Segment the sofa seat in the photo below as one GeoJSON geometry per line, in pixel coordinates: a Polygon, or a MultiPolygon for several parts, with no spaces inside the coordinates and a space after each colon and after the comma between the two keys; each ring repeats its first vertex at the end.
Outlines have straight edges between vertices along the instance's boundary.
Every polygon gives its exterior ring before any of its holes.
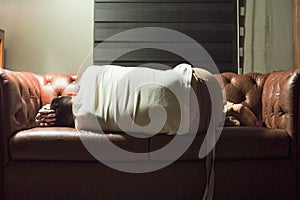
{"type": "MultiPolygon", "coordinates": [[[[72,128],[68,128],[64,127],[60,128],[36,128],[19,132],[10,139],[10,153],[13,160],[53,160],[76,161],[96,161],[85,148],[80,139],[79,135],[84,138],[91,137],[100,143],[104,140],[104,136],[96,133],[88,132],[79,132],[72,128]]],[[[216,160],[237,159],[253,159],[276,158],[288,158],[290,143],[290,137],[284,130],[259,127],[225,127],[217,144],[216,149],[216,160]]],[[[107,133],[109,138],[113,143],[126,150],[138,153],[144,153],[157,150],[167,144],[172,140],[173,136],[165,135],[157,135],[149,139],[136,138],[122,133],[115,133],[111,134],[107,133]]],[[[198,155],[199,150],[204,138],[205,134],[198,134],[190,147],[178,160],[189,161],[199,160],[198,155]]],[[[121,159],[112,161],[133,161],[120,158],[121,159]]],[[[178,136],[183,139],[190,136],[178,136]]],[[[135,161],[146,161],[141,159],[135,161]]],[[[151,155],[148,156],[151,160],[151,155]]]]}
{"type": "MultiPolygon", "coordinates": [[[[14,160],[52,160],[75,161],[97,161],[86,149],[81,140],[81,138],[91,138],[101,145],[101,142],[104,142],[105,138],[103,135],[90,132],[78,132],[75,128],[59,127],[51,127],[47,128],[34,128],[29,130],[21,131],[14,135],[10,140],[9,146],[11,158],[14,160]]],[[[106,133],[111,142],[126,150],[138,153],[148,152],[148,139],[141,139],[120,133],[112,133],[114,134],[106,133]]],[[[120,158],[118,161],[131,161],[120,158]]]]}
{"type": "Polygon", "coordinates": [[[281,159],[288,158],[290,150],[291,144],[291,137],[285,130],[261,127],[225,127],[221,135],[216,148],[216,155],[217,159],[272,159],[270,158],[281,159]]]}

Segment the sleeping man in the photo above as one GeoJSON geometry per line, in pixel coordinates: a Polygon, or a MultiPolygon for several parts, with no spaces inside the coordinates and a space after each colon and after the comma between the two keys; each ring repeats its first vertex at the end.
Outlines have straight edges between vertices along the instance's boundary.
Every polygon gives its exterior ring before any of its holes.
{"type": "MultiPolygon", "coordinates": [[[[74,119],[72,109],[72,97],[66,96],[56,98],[52,100],[51,104],[44,105],[39,111],[36,117],[36,126],[40,127],[55,126],[61,126],[74,127],[74,119]]],[[[228,101],[224,107],[224,112],[227,116],[226,118],[225,125],[230,126],[237,126],[241,125],[248,126],[257,126],[258,124],[257,119],[254,113],[250,109],[245,106],[241,104],[235,104],[228,101]]],[[[190,86],[195,88],[195,84],[190,86]]],[[[192,78],[193,80],[193,75],[192,78]]]]}
{"type": "MultiPolygon", "coordinates": [[[[72,100],[67,95],[66,97],[54,98],[58,99],[62,98],[65,101],[59,101],[57,107],[53,107],[49,104],[44,105],[38,112],[36,116],[36,127],[62,126],[69,127],[74,127],[74,120],[72,112],[72,100]]],[[[250,109],[245,106],[241,104],[235,104],[230,102],[226,102],[228,103],[224,107],[224,112],[226,113],[225,126],[258,126],[258,121],[254,114],[250,109]]]]}

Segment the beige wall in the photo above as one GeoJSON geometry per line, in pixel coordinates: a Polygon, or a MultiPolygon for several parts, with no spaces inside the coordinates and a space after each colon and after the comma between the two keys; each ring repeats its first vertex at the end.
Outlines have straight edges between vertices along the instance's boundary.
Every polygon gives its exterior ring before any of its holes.
{"type": "Polygon", "coordinates": [[[93,48],[93,12],[94,0],[0,0],[0,27],[6,31],[6,68],[11,70],[30,71],[37,73],[69,73],[76,72],[85,58],[93,48]]]}

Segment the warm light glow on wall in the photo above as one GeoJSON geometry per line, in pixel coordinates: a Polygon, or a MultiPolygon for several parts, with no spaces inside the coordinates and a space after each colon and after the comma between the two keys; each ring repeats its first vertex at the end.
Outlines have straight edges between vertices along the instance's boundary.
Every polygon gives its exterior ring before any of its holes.
{"type": "Polygon", "coordinates": [[[8,69],[31,71],[38,73],[56,72],[61,73],[66,73],[75,72],[85,57],[93,47],[93,0],[53,0],[49,1],[25,0],[2,0],[0,3],[0,28],[6,30],[6,65],[8,69]]]}

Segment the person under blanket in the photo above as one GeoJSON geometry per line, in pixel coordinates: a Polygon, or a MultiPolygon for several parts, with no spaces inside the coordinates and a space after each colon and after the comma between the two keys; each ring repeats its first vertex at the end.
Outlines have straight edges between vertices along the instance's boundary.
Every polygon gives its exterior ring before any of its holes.
{"type": "MultiPolygon", "coordinates": [[[[190,65],[186,64],[181,64],[176,66],[173,70],[168,70],[162,71],[149,68],[133,67],[125,67],[113,65],[94,66],[90,66],[82,75],[79,83],[81,90],[78,91],[77,98],[73,99],[82,102],[74,102],[75,114],[77,110],[82,115],[76,116],[75,120],[77,128],[82,126],[90,128],[97,125],[94,123],[91,124],[87,117],[86,113],[92,113],[98,118],[99,122],[106,126],[105,130],[120,129],[119,125],[123,124],[126,128],[131,128],[134,126],[128,125],[126,115],[126,110],[133,114],[134,122],[142,127],[149,121],[149,114],[145,111],[152,108],[152,104],[157,105],[165,105],[173,115],[167,115],[175,117],[167,117],[164,131],[174,133],[179,133],[178,127],[180,116],[176,115],[179,107],[178,102],[175,96],[170,90],[176,88],[181,96],[187,100],[190,89],[190,83],[192,75],[192,69],[190,65]],[[101,104],[102,110],[85,110],[92,109],[90,105],[94,105],[93,109],[98,109],[97,103],[101,104]],[[102,89],[101,93],[106,95],[95,95],[99,93],[99,88],[102,89]],[[119,111],[115,118],[113,115],[117,109],[119,111]],[[140,95],[132,95],[132,91],[136,92],[140,95]],[[140,86],[137,91],[134,87],[134,85],[140,86]],[[164,87],[160,84],[166,84],[168,87],[164,87]],[[101,111],[110,113],[103,114],[101,111]],[[146,83],[156,83],[154,84],[144,84],[146,83]],[[121,96],[125,98],[115,98],[121,96]],[[110,118],[105,118],[108,116],[113,116],[110,118]],[[118,119],[118,123],[113,121],[118,119]]],[[[60,121],[68,118],[68,112],[60,112],[66,117],[62,117],[57,113],[63,108],[52,109],[48,104],[40,110],[36,118],[36,126],[50,126],[67,124],[60,121]]],[[[189,101],[182,100],[182,110],[184,108],[182,124],[181,132],[187,132],[188,128],[189,110],[189,101]]],[[[67,109],[68,106],[64,106],[62,101],[58,106],[67,109]]],[[[148,126],[148,130],[153,131],[152,126],[148,126]]],[[[57,98],[52,101],[59,101],[57,98]]]]}
{"type": "MultiPolygon", "coordinates": [[[[50,108],[50,104],[45,104],[39,111],[35,118],[36,126],[40,127],[59,126],[74,127],[73,115],[69,112],[65,112],[62,108],[53,109],[50,108]]],[[[231,102],[227,102],[225,106],[224,105],[224,110],[226,114],[225,122],[224,126],[258,126],[259,124],[256,117],[252,111],[248,108],[242,104],[235,104],[231,102]]],[[[72,109],[72,105],[70,101],[67,106],[69,106],[68,110],[72,109]]],[[[64,104],[67,102],[61,102],[58,104],[64,104]]]]}
{"type": "MultiPolygon", "coordinates": [[[[59,126],[74,127],[74,121],[72,113],[72,98],[68,96],[65,96],[53,99],[52,103],[44,105],[38,112],[36,116],[36,127],[40,127],[59,126]]],[[[235,104],[231,102],[227,102],[224,108],[224,112],[226,113],[226,117],[224,126],[258,126],[259,123],[254,113],[250,109],[245,106],[241,104],[235,104]]]]}

